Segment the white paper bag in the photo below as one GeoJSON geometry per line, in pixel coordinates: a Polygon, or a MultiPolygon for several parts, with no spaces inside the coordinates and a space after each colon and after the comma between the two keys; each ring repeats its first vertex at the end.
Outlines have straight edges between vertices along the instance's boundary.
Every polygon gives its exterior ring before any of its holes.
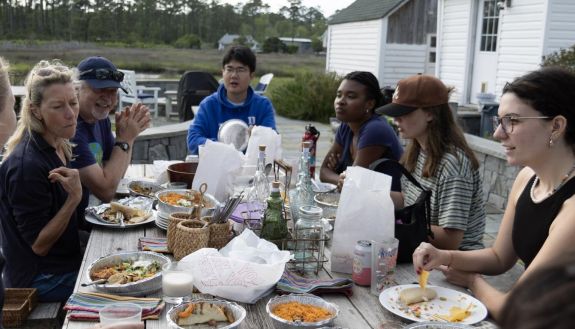
{"type": "Polygon", "coordinates": [[[234,146],[207,140],[200,154],[198,167],[192,185],[192,189],[198,190],[202,183],[207,183],[207,193],[212,195],[221,202],[224,202],[233,191],[233,182],[236,174],[240,169],[245,160],[244,155],[235,149],[234,146]]]}
{"type": "Polygon", "coordinates": [[[336,215],[331,252],[331,270],[336,272],[351,273],[353,265],[353,254],[356,242],[360,240],[369,240],[382,241],[387,238],[394,238],[394,207],[390,195],[392,177],[387,175],[360,167],[347,167],[346,176],[342,190],[336,215]]]}
{"type": "Polygon", "coordinates": [[[282,159],[281,136],[276,131],[271,128],[263,126],[253,126],[246,151],[246,165],[256,165],[259,152],[259,145],[266,145],[266,163],[273,163],[274,159],[282,159]]]}
{"type": "Polygon", "coordinates": [[[203,248],[181,259],[179,265],[193,274],[194,284],[201,292],[244,303],[253,303],[271,290],[282,276],[286,264],[292,257],[289,251],[280,251],[275,244],[258,237],[249,229],[245,229],[242,233],[231,241],[219,251],[211,248],[203,248]]]}

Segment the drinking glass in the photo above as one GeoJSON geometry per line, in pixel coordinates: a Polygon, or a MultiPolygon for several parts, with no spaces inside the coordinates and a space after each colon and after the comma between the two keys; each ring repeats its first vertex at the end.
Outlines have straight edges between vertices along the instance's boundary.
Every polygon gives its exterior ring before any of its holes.
{"type": "Polygon", "coordinates": [[[193,291],[193,275],[188,271],[179,267],[177,262],[173,262],[164,264],[162,274],[162,281],[163,299],[166,303],[177,304],[190,299],[193,291]]]}
{"type": "Polygon", "coordinates": [[[398,248],[399,240],[395,238],[391,238],[381,241],[372,241],[372,261],[371,286],[370,290],[372,294],[379,296],[380,293],[385,289],[396,284],[394,277],[395,270],[398,252],[398,248]]]}
{"type": "Polygon", "coordinates": [[[168,182],[168,187],[172,189],[187,189],[188,184],[185,182],[170,182],[169,184],[168,182]]]}
{"type": "Polygon", "coordinates": [[[142,309],[139,305],[132,303],[114,303],[108,305],[104,307],[99,311],[100,323],[103,324],[130,323],[137,323],[141,322],[142,309]]]}

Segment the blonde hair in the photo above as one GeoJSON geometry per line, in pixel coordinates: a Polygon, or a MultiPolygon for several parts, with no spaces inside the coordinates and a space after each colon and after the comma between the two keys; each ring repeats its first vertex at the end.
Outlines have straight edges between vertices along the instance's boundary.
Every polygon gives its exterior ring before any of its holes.
{"type": "Polygon", "coordinates": [[[8,95],[8,89],[10,88],[9,75],[9,64],[4,58],[0,57],[0,111],[1,112],[4,110],[2,106],[6,103],[6,98],[8,95]]]}
{"type": "MultiPolygon", "coordinates": [[[[32,132],[43,134],[46,130],[43,122],[33,115],[32,110],[32,106],[40,107],[43,99],[45,89],[51,85],[56,84],[74,83],[74,71],[58,60],[54,60],[50,61],[42,60],[34,66],[26,78],[25,83],[26,94],[23,100],[21,109],[20,118],[18,121],[16,130],[6,145],[5,157],[7,157],[23,139],[26,133],[32,136],[32,132]]],[[[69,161],[72,157],[72,144],[67,139],[64,144],[64,154],[69,161]]]]}

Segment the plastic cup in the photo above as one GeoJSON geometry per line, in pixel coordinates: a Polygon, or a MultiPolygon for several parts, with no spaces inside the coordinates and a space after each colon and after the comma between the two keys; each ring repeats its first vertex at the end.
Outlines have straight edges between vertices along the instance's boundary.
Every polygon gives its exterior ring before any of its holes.
{"type": "Polygon", "coordinates": [[[398,252],[398,248],[399,240],[395,238],[390,238],[383,241],[372,241],[372,259],[371,287],[370,289],[371,293],[377,296],[386,288],[396,285],[394,277],[395,270],[398,252]]]}
{"type": "Polygon", "coordinates": [[[162,281],[163,299],[166,303],[177,304],[190,299],[193,291],[193,275],[188,271],[178,267],[178,262],[173,262],[164,264],[162,274],[162,281]]]}
{"type": "Polygon", "coordinates": [[[142,308],[138,305],[133,303],[114,303],[106,306],[99,311],[100,323],[103,324],[131,323],[141,323],[142,308]]]}

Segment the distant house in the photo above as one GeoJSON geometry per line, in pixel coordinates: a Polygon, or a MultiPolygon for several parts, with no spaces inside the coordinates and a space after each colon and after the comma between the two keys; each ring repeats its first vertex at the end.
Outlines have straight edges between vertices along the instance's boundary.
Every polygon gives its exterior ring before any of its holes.
{"type": "MultiPolygon", "coordinates": [[[[232,45],[236,40],[237,39],[241,37],[241,35],[235,34],[229,34],[227,33],[219,39],[218,44],[218,50],[221,51],[223,50],[230,45],[232,45]]],[[[251,47],[252,51],[256,52],[260,51],[260,45],[251,35],[247,35],[246,37],[245,35],[245,45],[251,47]]]]}
{"type": "Polygon", "coordinates": [[[437,15],[437,0],[358,0],[331,17],[328,22],[327,41],[326,70],[335,72],[342,75],[356,70],[372,72],[378,79],[381,86],[391,85],[395,86],[399,80],[409,75],[420,73],[435,74],[437,15]]]}
{"type": "Polygon", "coordinates": [[[288,46],[297,46],[298,48],[298,53],[301,54],[312,53],[313,51],[311,44],[311,39],[303,38],[282,37],[278,38],[285,44],[288,46]]]}
{"type": "Polygon", "coordinates": [[[527,72],[538,68],[545,56],[562,48],[567,48],[575,44],[575,1],[568,0],[439,0],[437,76],[447,84],[456,88],[451,100],[463,104],[477,103],[477,94],[481,92],[494,94],[499,97],[502,89],[506,83],[527,72]]]}

